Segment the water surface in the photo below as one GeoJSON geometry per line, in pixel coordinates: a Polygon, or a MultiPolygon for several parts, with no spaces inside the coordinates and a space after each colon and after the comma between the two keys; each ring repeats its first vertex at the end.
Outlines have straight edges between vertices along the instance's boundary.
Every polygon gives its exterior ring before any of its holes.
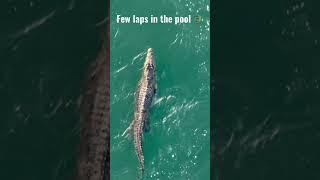
{"type": "Polygon", "coordinates": [[[126,139],[120,136],[130,123],[133,117],[134,101],[134,94],[141,72],[147,48],[152,47],[154,51],[157,74],[157,93],[150,114],[150,131],[144,135],[143,144],[145,159],[145,179],[209,179],[209,156],[210,123],[209,114],[210,109],[209,90],[209,64],[210,60],[209,43],[209,1],[199,1],[195,2],[189,1],[162,1],[152,2],[146,1],[111,1],[111,40],[110,45],[111,57],[110,61],[111,97],[110,143],[111,147],[111,180],[118,180],[133,179],[138,177],[138,161],[135,153],[132,139],[126,139]],[[160,15],[175,16],[202,15],[204,22],[177,25],[171,24],[116,24],[116,14],[124,16],[141,16],[160,15]]]}

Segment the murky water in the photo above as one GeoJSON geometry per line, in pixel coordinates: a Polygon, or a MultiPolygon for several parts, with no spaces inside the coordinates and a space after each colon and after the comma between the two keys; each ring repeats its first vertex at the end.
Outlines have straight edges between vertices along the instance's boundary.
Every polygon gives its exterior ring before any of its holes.
{"type": "Polygon", "coordinates": [[[319,115],[320,110],[319,71],[319,29],[319,3],[314,1],[288,1],[260,2],[252,1],[228,3],[222,1],[215,6],[216,12],[213,43],[213,88],[212,129],[213,134],[212,139],[214,152],[213,157],[212,175],[214,180],[252,179],[257,180],[284,179],[320,179],[316,169],[320,160],[318,155],[319,149],[319,115]]]}

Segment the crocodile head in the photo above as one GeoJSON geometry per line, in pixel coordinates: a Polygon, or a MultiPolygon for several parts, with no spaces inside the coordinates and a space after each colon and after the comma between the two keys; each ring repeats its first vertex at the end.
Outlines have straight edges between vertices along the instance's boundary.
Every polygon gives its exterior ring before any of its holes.
{"type": "Polygon", "coordinates": [[[144,65],[144,74],[148,76],[147,77],[148,79],[153,77],[154,76],[155,66],[155,62],[153,54],[153,50],[154,49],[150,48],[147,50],[147,54],[144,65]]]}
{"type": "Polygon", "coordinates": [[[154,49],[150,48],[147,50],[147,54],[144,65],[144,70],[146,71],[151,70],[155,68],[155,64],[153,54],[153,50],[154,49]]]}

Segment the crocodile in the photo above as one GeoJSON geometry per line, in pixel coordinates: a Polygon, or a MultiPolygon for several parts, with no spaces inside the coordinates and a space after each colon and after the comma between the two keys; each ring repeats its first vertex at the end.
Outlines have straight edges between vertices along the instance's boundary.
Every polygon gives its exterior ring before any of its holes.
{"type": "MultiPolygon", "coordinates": [[[[109,152],[109,99],[110,95],[109,90],[109,54],[107,50],[109,47],[109,33],[104,29],[101,36],[102,38],[102,45],[98,55],[93,63],[91,63],[88,71],[88,75],[84,84],[83,92],[79,99],[80,117],[80,141],[78,149],[78,154],[76,167],[75,180],[98,180],[109,179],[109,163],[110,161],[109,152]]],[[[107,30],[109,27],[109,23],[107,23],[107,30]]]]}
{"type": "Polygon", "coordinates": [[[143,175],[144,169],[144,157],[142,147],[142,136],[143,130],[148,130],[148,115],[151,104],[156,91],[155,82],[155,62],[153,54],[153,48],[148,48],[146,58],[144,63],[142,76],[138,84],[137,90],[135,93],[135,105],[134,116],[133,120],[129,126],[124,132],[121,136],[124,136],[129,131],[133,131],[134,146],[140,164],[141,176],[143,175]]]}

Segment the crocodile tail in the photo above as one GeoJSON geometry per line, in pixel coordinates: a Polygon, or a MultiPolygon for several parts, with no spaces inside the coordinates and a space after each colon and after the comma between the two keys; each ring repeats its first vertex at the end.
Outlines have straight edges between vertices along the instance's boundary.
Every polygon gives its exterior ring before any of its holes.
{"type": "MultiPolygon", "coordinates": [[[[139,154],[138,156],[140,167],[140,178],[141,180],[144,174],[144,157],[141,150],[140,156],[139,154]]],[[[138,154],[138,152],[136,153],[138,154]]]]}
{"type": "MultiPolygon", "coordinates": [[[[138,159],[140,164],[140,168],[143,174],[144,168],[144,158],[141,144],[142,143],[138,143],[136,148],[138,159]]],[[[139,141],[141,142],[141,140],[139,141]]]]}
{"type": "Polygon", "coordinates": [[[140,167],[141,165],[140,170],[139,179],[142,179],[144,174],[144,166],[143,163],[142,165],[140,161],[140,167]]]}
{"type": "Polygon", "coordinates": [[[134,141],[135,141],[134,145],[135,144],[136,153],[139,161],[140,167],[140,172],[141,176],[143,176],[144,170],[144,159],[142,147],[142,140],[141,135],[140,133],[136,133],[135,136],[134,141]]]}

